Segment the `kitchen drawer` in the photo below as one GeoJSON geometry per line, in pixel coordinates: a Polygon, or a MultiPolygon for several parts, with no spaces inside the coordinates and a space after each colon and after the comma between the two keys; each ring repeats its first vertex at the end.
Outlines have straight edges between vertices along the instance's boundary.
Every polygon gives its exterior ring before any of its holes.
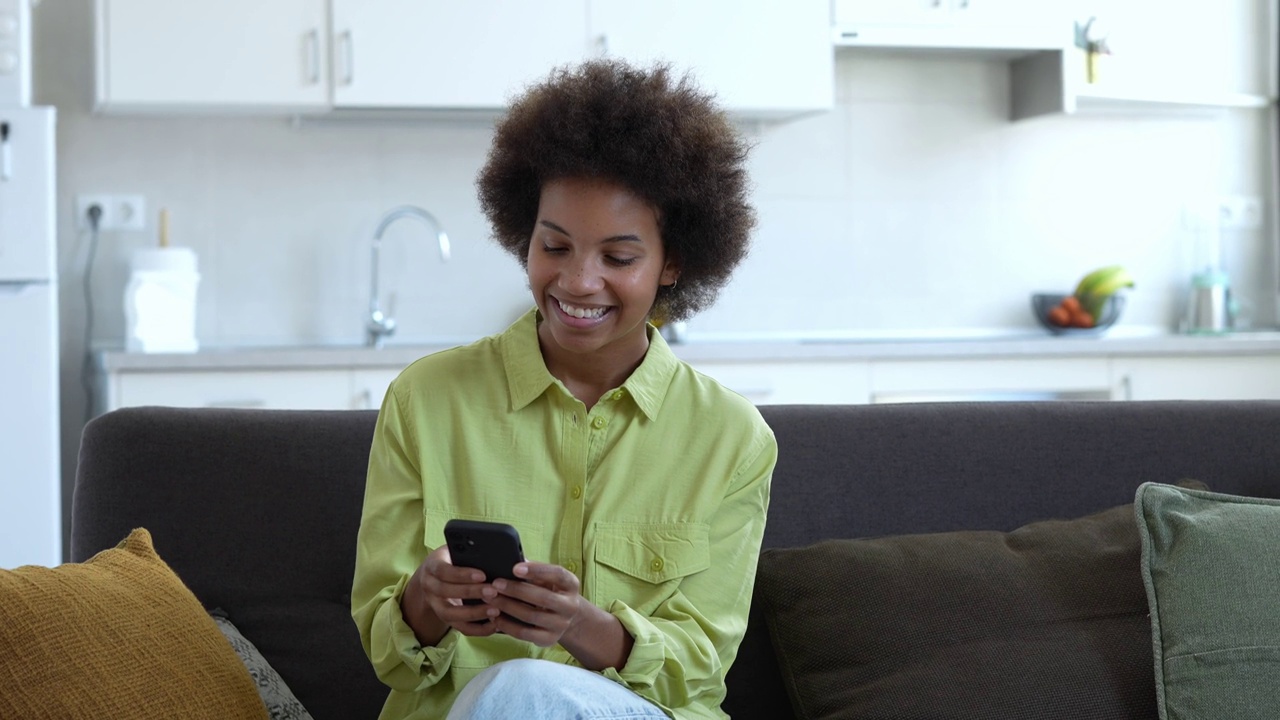
{"type": "Polygon", "coordinates": [[[246,371],[118,372],[107,379],[106,410],[129,406],[156,405],[183,407],[222,407],[288,409],[347,409],[351,403],[351,372],[344,370],[246,371]]]}
{"type": "Polygon", "coordinates": [[[854,361],[826,362],[807,361],[803,362],[691,362],[694,368],[714,378],[729,389],[738,393],[757,404],[862,404],[868,401],[867,363],[854,361]]]}
{"type": "Polygon", "coordinates": [[[949,401],[968,400],[1033,400],[1056,399],[1106,400],[1111,398],[1109,367],[1106,358],[987,359],[930,361],[884,361],[871,363],[870,390],[871,402],[949,401]]]}
{"type": "Polygon", "coordinates": [[[1132,400],[1231,400],[1280,399],[1280,355],[1261,356],[1130,358],[1115,358],[1112,362],[1113,393],[1117,399],[1132,400]]]}

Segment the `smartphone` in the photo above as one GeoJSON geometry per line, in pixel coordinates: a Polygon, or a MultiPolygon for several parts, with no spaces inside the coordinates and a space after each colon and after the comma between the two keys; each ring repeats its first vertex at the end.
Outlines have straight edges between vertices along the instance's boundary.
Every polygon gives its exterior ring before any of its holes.
{"type": "MultiPolygon", "coordinates": [[[[510,524],[453,519],[447,522],[444,529],[444,537],[449,548],[452,563],[456,566],[475,568],[484,572],[486,583],[501,578],[517,580],[512,571],[515,564],[524,562],[522,547],[517,530],[510,524]]],[[[465,604],[480,604],[481,599],[464,599],[465,604]]]]}

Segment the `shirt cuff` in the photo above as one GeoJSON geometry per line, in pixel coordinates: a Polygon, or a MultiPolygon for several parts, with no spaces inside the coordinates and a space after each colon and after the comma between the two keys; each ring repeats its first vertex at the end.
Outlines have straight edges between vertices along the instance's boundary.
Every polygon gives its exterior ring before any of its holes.
{"type": "Polygon", "coordinates": [[[386,618],[388,633],[394,648],[404,664],[420,676],[416,691],[436,685],[449,670],[459,642],[460,634],[451,627],[435,646],[422,646],[413,630],[403,618],[400,601],[408,581],[406,576],[397,586],[392,597],[386,604],[387,614],[386,618]]]}
{"type": "Polygon", "coordinates": [[[646,688],[652,686],[664,665],[666,657],[666,637],[647,617],[637,612],[620,600],[614,600],[607,610],[620,621],[624,628],[634,638],[634,644],[626,663],[619,671],[608,667],[602,674],[633,688],[646,688]]]}

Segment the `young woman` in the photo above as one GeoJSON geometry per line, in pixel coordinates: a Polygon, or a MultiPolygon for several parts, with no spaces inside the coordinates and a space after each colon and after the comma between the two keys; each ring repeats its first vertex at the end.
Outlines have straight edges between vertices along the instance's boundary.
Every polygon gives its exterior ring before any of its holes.
{"type": "Polygon", "coordinates": [[[723,717],[724,679],[745,629],[776,453],[774,437],[752,404],[678,360],[648,320],[678,321],[709,305],[745,254],[755,214],[747,202],[746,145],[707,95],[663,65],[644,70],[604,60],[559,70],[517,99],[501,123],[478,181],[480,201],[499,242],[523,263],[536,306],[503,333],[418,360],[403,372],[385,395],[372,446],[352,597],[354,618],[377,674],[392,688],[382,718],[723,717]],[[480,571],[451,564],[442,529],[453,518],[509,523],[519,531],[527,561],[514,566],[519,581],[488,580],[480,571]]]}

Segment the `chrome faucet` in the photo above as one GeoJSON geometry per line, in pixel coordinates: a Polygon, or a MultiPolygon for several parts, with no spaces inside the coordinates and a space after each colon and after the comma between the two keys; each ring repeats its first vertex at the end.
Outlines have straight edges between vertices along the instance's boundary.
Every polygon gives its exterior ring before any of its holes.
{"type": "Polygon", "coordinates": [[[420,207],[409,205],[403,205],[391,209],[382,216],[374,232],[372,241],[371,278],[371,289],[368,320],[366,326],[367,345],[374,348],[383,348],[386,338],[394,333],[396,326],[395,320],[382,309],[379,297],[380,251],[382,237],[389,225],[399,219],[409,217],[417,218],[436,231],[440,254],[442,261],[448,261],[450,256],[450,245],[448,237],[438,220],[431,214],[420,207]]]}

